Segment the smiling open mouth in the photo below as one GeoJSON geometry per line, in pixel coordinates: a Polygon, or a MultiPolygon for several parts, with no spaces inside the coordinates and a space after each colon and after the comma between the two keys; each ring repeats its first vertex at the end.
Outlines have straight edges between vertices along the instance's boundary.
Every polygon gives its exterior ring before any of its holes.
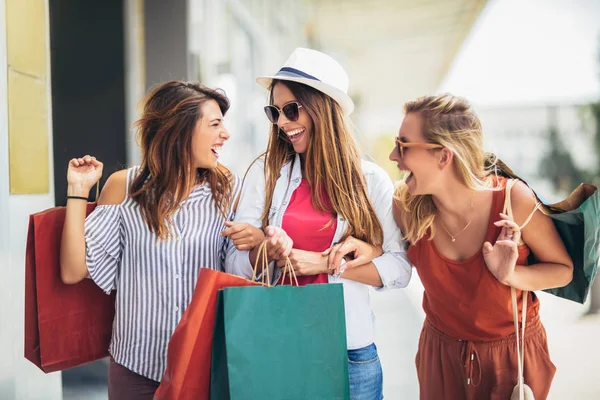
{"type": "Polygon", "coordinates": [[[294,142],[300,139],[300,137],[302,137],[305,131],[305,128],[301,128],[286,132],[287,137],[293,142],[294,142]]]}
{"type": "Polygon", "coordinates": [[[216,158],[219,158],[222,145],[215,145],[211,147],[211,151],[216,158]]]}
{"type": "Polygon", "coordinates": [[[402,181],[403,179],[405,183],[407,183],[413,178],[413,174],[411,171],[407,170],[400,170],[400,171],[402,175],[402,181]]]}

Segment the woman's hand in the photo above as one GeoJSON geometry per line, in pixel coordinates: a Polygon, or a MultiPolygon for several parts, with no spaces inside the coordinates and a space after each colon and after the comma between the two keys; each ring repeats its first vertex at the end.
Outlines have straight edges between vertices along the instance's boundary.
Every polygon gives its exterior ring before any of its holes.
{"type": "Polygon", "coordinates": [[[293,241],[282,228],[271,226],[265,227],[265,232],[267,243],[267,255],[270,260],[279,261],[289,256],[293,246],[293,241]]]}
{"type": "Polygon", "coordinates": [[[67,195],[80,196],[87,197],[91,189],[98,181],[101,178],[103,169],[103,164],[94,157],[87,155],[81,158],[74,158],[69,162],[67,174],[68,188],[67,195]]]}
{"type": "Polygon", "coordinates": [[[351,268],[369,263],[375,258],[383,254],[382,246],[375,246],[350,236],[343,241],[331,247],[322,253],[323,256],[328,256],[328,269],[338,271],[340,267],[343,258],[349,255],[352,259],[344,264],[345,269],[351,268]]]}
{"type": "MultiPolygon", "coordinates": [[[[317,252],[306,251],[297,249],[292,249],[289,258],[297,276],[316,275],[322,273],[329,273],[328,266],[328,260],[327,256],[317,252]]],[[[280,268],[284,268],[286,262],[285,258],[278,261],[276,265],[280,268]]]]}
{"type": "Polygon", "coordinates": [[[228,228],[221,232],[221,236],[229,237],[231,239],[237,250],[243,251],[247,251],[251,250],[257,246],[263,241],[265,237],[264,233],[261,229],[257,228],[250,224],[246,223],[238,223],[231,221],[226,221],[225,224],[228,228]]]}
{"type": "Polygon", "coordinates": [[[482,251],[486,265],[491,273],[502,283],[511,287],[511,280],[514,276],[518,254],[518,246],[521,236],[520,228],[515,222],[511,221],[507,215],[501,213],[501,220],[494,223],[496,226],[503,227],[494,245],[488,242],[484,243],[482,251]]]}

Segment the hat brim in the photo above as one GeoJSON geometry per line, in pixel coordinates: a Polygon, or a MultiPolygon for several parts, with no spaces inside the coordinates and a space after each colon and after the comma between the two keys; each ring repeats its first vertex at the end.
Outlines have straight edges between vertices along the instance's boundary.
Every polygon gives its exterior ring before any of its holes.
{"type": "Polygon", "coordinates": [[[278,80],[295,82],[303,84],[313,88],[333,98],[341,107],[346,115],[350,115],[354,109],[354,104],[351,98],[344,92],[330,85],[324,83],[318,80],[307,78],[283,76],[265,76],[256,78],[257,83],[267,89],[271,87],[273,80],[278,80]]]}

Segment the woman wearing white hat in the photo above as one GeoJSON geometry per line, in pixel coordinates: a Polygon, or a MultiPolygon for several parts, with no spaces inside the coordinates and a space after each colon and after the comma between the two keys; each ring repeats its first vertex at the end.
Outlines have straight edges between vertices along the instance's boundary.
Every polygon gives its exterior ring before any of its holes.
{"type": "MultiPolygon", "coordinates": [[[[312,283],[343,283],[345,303],[351,399],[382,399],[382,372],[374,340],[374,322],[369,299],[369,285],[379,289],[405,287],[411,278],[411,266],[401,245],[401,234],[392,217],[393,184],[388,175],[373,163],[362,161],[345,118],[353,111],[354,105],[347,93],[349,81],[344,69],[330,56],[314,50],[297,48],[276,75],[258,78],[257,82],[269,90],[269,105],[264,109],[272,125],[267,150],[249,169],[239,202],[235,219],[263,228],[269,240],[268,255],[271,265],[283,266],[283,258],[289,255],[301,285],[312,283]]],[[[256,250],[242,251],[231,249],[226,260],[226,271],[250,278],[256,258],[256,250]]],[[[277,280],[282,274],[278,267],[269,271],[277,280]]]]}

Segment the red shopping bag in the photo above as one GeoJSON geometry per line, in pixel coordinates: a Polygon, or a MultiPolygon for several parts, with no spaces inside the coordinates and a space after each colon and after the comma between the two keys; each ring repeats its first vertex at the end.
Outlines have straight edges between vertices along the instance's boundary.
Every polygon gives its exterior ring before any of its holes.
{"type": "MultiPolygon", "coordinates": [[[[114,293],[108,297],[90,278],[71,286],[64,284],[60,276],[60,247],[66,207],[56,207],[30,216],[26,251],[24,356],[46,373],[70,368],[108,356],[114,313],[114,293]]],[[[96,203],[88,203],[87,210],[88,215],[95,207],[96,203]]]]}
{"type": "Polygon", "coordinates": [[[192,299],[190,304],[184,313],[169,342],[167,357],[167,366],[159,387],[154,396],[154,400],[182,400],[193,399],[208,400],[210,396],[210,379],[212,347],[218,294],[219,290],[226,287],[260,285],[243,278],[225,273],[203,268],[200,271],[192,299]]]}

